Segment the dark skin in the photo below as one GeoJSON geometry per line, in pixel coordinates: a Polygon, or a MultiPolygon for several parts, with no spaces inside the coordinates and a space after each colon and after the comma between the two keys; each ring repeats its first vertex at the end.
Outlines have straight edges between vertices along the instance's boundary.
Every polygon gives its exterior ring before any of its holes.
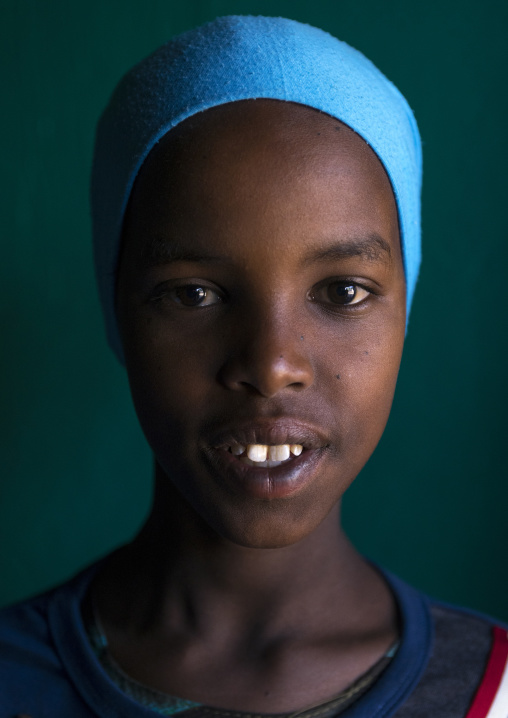
{"type": "Polygon", "coordinates": [[[93,595],[114,658],[132,678],[164,692],[222,708],[269,713],[293,711],[333,698],[375,663],[398,636],[396,605],[384,579],[351,547],[340,526],[341,497],[368,459],[383,432],[391,406],[405,333],[405,285],[395,202],[389,181],[373,150],[347,126],[310,108],[276,101],[258,100],[229,104],[194,116],[169,133],[150,154],[139,175],[127,211],[118,281],[118,316],[134,404],[156,460],[155,496],[150,518],[134,541],[108,559],[94,584],[93,595]],[[227,450],[235,441],[241,444],[301,444],[302,455],[277,468],[248,467],[227,450]]]}

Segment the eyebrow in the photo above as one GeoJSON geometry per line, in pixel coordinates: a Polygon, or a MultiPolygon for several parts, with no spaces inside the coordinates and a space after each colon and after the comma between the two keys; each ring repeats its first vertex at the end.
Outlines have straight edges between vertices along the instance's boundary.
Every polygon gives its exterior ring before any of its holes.
{"type": "Polygon", "coordinates": [[[373,262],[378,261],[389,264],[391,260],[391,249],[389,244],[377,233],[371,233],[366,236],[354,239],[344,240],[338,241],[330,246],[311,251],[304,257],[304,264],[307,265],[315,263],[347,259],[347,258],[359,256],[373,262]]]}
{"type": "Polygon", "coordinates": [[[148,267],[153,266],[158,266],[178,262],[207,262],[216,263],[224,260],[221,257],[208,254],[190,248],[184,247],[176,241],[172,241],[159,237],[153,237],[143,244],[141,252],[141,259],[144,265],[148,267]]]}
{"type": "MultiPolygon", "coordinates": [[[[357,256],[363,257],[372,262],[379,261],[389,264],[391,260],[391,247],[378,233],[372,233],[364,237],[338,241],[331,245],[309,252],[303,259],[304,266],[322,262],[338,261],[357,256]]],[[[141,252],[141,258],[144,266],[159,266],[176,262],[217,263],[224,261],[223,257],[212,255],[183,246],[176,241],[172,241],[159,237],[153,237],[144,243],[141,252]]]]}

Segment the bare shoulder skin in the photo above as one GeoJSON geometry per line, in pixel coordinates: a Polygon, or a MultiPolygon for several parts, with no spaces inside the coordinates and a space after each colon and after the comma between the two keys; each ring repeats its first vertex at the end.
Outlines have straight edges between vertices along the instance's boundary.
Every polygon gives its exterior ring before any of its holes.
{"type": "Polygon", "coordinates": [[[405,333],[405,284],[395,202],[389,180],[376,155],[356,133],[333,118],[303,106],[271,100],[250,100],[212,108],[182,123],[154,148],[138,176],[126,217],[118,282],[117,307],[133,401],[156,462],[155,494],[150,518],[134,541],[112,557],[94,583],[94,598],[115,659],[129,676],[166,693],[228,709],[271,713],[297,710],[333,697],[373,665],[396,639],[398,630],[395,602],[383,579],[351,546],[340,527],[340,499],[372,453],[384,429],[392,402],[405,333]]]}

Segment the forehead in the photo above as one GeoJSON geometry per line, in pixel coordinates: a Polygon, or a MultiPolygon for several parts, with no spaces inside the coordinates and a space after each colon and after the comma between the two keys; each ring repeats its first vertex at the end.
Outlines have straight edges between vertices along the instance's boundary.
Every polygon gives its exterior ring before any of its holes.
{"type": "Polygon", "coordinates": [[[150,153],[138,176],[130,200],[124,227],[124,241],[133,235],[139,243],[146,232],[139,230],[149,226],[154,234],[166,234],[170,224],[173,233],[186,222],[200,223],[205,227],[223,226],[237,217],[239,222],[246,220],[246,212],[250,211],[249,221],[258,224],[263,218],[301,224],[303,215],[312,215],[311,222],[329,226],[344,225],[352,214],[360,232],[363,216],[367,226],[377,214],[396,227],[396,241],[398,245],[397,210],[390,182],[378,157],[362,138],[338,120],[306,106],[274,100],[248,100],[215,107],[191,117],[169,132],[150,153]]]}

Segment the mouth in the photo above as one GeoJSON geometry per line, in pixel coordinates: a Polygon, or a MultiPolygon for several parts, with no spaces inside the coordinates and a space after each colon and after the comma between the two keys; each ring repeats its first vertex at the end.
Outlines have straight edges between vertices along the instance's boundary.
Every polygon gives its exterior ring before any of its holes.
{"type": "Polygon", "coordinates": [[[292,457],[299,457],[302,453],[304,447],[300,444],[279,444],[275,445],[261,444],[250,444],[246,446],[236,443],[227,448],[229,452],[245,464],[249,466],[273,468],[290,461],[292,457]]]}
{"type": "Polygon", "coordinates": [[[217,480],[236,494],[246,494],[258,499],[272,499],[288,497],[312,482],[317,473],[329,446],[325,438],[313,428],[297,422],[277,421],[247,426],[223,433],[205,451],[209,464],[213,470],[217,480]]]}

